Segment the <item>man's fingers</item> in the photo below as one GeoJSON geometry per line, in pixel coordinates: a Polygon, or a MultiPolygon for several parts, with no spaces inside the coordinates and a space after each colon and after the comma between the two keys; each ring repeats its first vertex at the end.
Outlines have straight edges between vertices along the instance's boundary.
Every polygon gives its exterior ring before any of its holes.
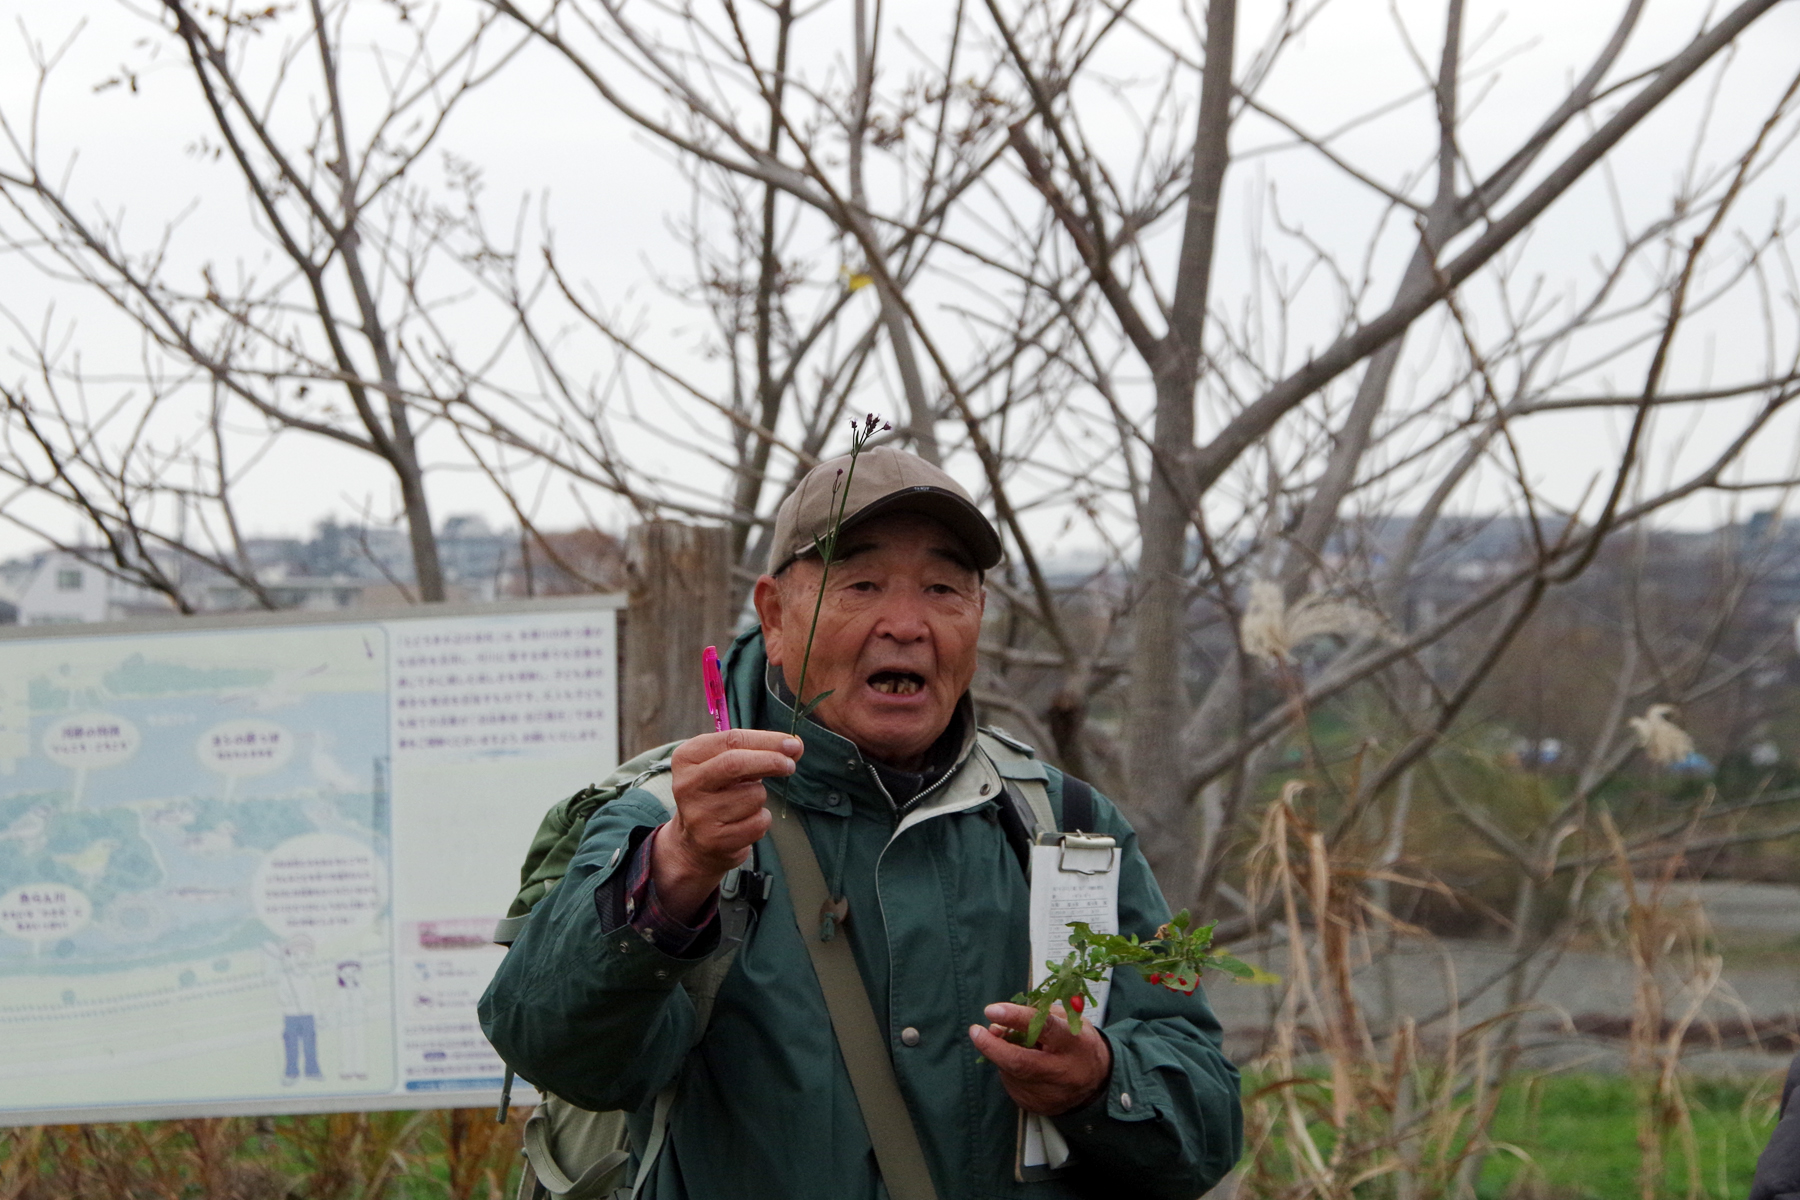
{"type": "Polygon", "coordinates": [[[721,790],[735,783],[746,781],[758,781],[770,777],[784,777],[793,773],[798,767],[795,758],[780,752],[760,749],[731,749],[695,766],[695,775],[706,790],[721,790]]]}
{"type": "MultiPolygon", "coordinates": [[[[1089,1021],[1083,1020],[1082,1035],[1078,1036],[1070,1028],[1062,1001],[1051,1006],[1035,1044],[1030,1048],[1021,1047],[1031,1053],[1046,1051],[1053,1055],[1060,1054],[1077,1045],[1092,1027],[1089,1021]]],[[[989,1028],[996,1036],[1005,1037],[1009,1031],[1022,1035],[1028,1032],[1035,1011],[1032,1007],[1008,1003],[998,1003],[987,1006],[983,1013],[992,1023],[989,1028]]]]}
{"type": "MultiPolygon", "coordinates": [[[[1035,1015],[1033,1007],[1009,1003],[990,1004],[983,1012],[997,1026],[1026,1034],[1035,1015]]],[[[1060,1001],[1050,1008],[1036,1044],[1041,1048],[1055,1048],[1077,1039],[1069,1030],[1064,1007],[1060,1001]]]]}
{"type": "Polygon", "coordinates": [[[685,741],[676,751],[675,757],[696,761],[713,757],[729,749],[755,749],[779,751],[789,742],[799,745],[799,740],[792,735],[776,731],[746,728],[736,728],[727,731],[698,735],[685,741]]]}
{"type": "Polygon", "coordinates": [[[984,1010],[984,1014],[991,1022],[1023,1032],[1027,1030],[1036,1010],[1030,1006],[1006,1002],[997,1002],[987,1006],[984,1010]]]}
{"type": "Polygon", "coordinates": [[[1006,1026],[970,1026],[970,1036],[979,1053],[993,1063],[1003,1074],[1023,1083],[1035,1083],[1055,1080],[1068,1069],[1054,1052],[1047,1054],[1042,1042],[1036,1047],[1026,1047],[1006,1039],[1006,1026]]]}
{"type": "Polygon", "coordinates": [[[728,823],[740,820],[752,813],[763,810],[767,800],[767,792],[762,780],[740,781],[721,791],[705,793],[707,811],[713,820],[728,823]]]}
{"type": "Polygon", "coordinates": [[[689,739],[677,748],[671,760],[676,765],[698,764],[734,750],[745,750],[776,753],[798,760],[804,750],[804,745],[797,737],[777,731],[753,729],[734,729],[726,731],[700,735],[689,739]]]}
{"type": "Polygon", "coordinates": [[[673,790],[677,808],[668,852],[690,865],[696,874],[716,876],[745,859],[749,846],[762,837],[769,827],[764,779],[792,775],[804,747],[799,739],[772,730],[741,729],[697,736],[679,746],[672,758],[673,790]]]}
{"type": "Polygon", "coordinates": [[[722,734],[728,747],[735,748],[775,750],[796,759],[804,752],[804,744],[796,735],[775,731],[756,729],[733,729],[722,734]]]}
{"type": "Polygon", "coordinates": [[[759,840],[767,831],[771,818],[766,808],[758,806],[737,820],[708,822],[698,827],[684,824],[683,832],[696,848],[707,854],[747,854],[751,844],[759,840]]]}
{"type": "Polygon", "coordinates": [[[762,749],[735,748],[727,749],[707,759],[684,764],[676,767],[675,782],[678,800],[725,793],[745,784],[756,785],[769,777],[784,778],[797,770],[796,759],[784,753],[762,749]]]}
{"type": "Polygon", "coordinates": [[[998,1034],[991,1028],[973,1025],[968,1029],[971,1039],[980,1054],[994,1064],[1005,1074],[1029,1077],[1041,1074],[1046,1070],[1044,1056],[1040,1051],[1018,1045],[1005,1039],[1003,1026],[998,1034]]]}
{"type": "MultiPolygon", "coordinates": [[[[1006,1039],[1009,1034],[1026,1035],[1036,1012],[1032,1007],[1011,1003],[995,1003],[985,1007],[984,1014],[990,1022],[987,1032],[997,1038],[1006,1039]]],[[[1025,1047],[1018,1042],[1010,1040],[1006,1043],[1031,1055],[1044,1050],[1057,1050],[1078,1039],[1071,1034],[1060,1002],[1052,1006],[1040,1030],[1038,1038],[1033,1046],[1025,1047]]]]}
{"type": "Polygon", "coordinates": [[[764,779],[785,777],[797,770],[797,760],[805,748],[799,739],[773,731],[749,729],[695,736],[682,744],[673,756],[674,790],[678,804],[723,802],[730,808],[734,799],[741,805],[753,803],[760,806],[766,798],[759,787],[764,779]]]}

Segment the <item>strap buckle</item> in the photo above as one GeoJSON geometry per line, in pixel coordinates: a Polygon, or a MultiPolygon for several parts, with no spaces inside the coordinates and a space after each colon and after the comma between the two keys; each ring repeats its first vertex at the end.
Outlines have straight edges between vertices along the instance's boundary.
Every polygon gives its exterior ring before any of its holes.
{"type": "Polygon", "coordinates": [[[754,904],[760,904],[767,900],[772,890],[773,876],[743,865],[727,871],[720,884],[720,898],[729,901],[743,898],[754,904]]]}

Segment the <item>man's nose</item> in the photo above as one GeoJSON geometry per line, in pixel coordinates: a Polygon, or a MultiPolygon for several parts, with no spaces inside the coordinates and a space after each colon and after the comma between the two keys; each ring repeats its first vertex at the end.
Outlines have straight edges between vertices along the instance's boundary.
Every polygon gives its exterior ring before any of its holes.
{"type": "Polygon", "coordinates": [[[884,599],[873,633],[878,636],[902,643],[910,643],[925,640],[931,635],[923,600],[915,595],[890,592],[884,599]]]}

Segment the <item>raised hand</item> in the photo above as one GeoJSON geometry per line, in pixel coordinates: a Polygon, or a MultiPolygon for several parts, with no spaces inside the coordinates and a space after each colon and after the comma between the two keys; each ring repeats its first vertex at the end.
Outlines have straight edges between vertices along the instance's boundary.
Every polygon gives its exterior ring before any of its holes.
{"type": "Polygon", "coordinates": [[[800,739],[780,732],[751,729],[737,729],[694,737],[681,745],[672,756],[673,793],[678,810],[657,834],[652,853],[652,876],[658,897],[672,916],[685,921],[698,911],[727,871],[743,862],[769,825],[764,779],[792,775],[804,748],[800,739]]]}

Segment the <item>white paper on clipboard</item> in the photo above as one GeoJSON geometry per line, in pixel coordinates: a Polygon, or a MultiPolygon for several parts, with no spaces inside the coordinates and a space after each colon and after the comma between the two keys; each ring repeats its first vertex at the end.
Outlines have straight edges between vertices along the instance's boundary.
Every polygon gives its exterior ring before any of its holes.
{"type": "MultiPolygon", "coordinates": [[[[1068,923],[1085,921],[1095,932],[1112,934],[1118,932],[1118,893],[1120,854],[1112,838],[1066,835],[1053,844],[1031,846],[1030,940],[1033,988],[1049,974],[1047,962],[1061,962],[1070,952],[1068,923]]],[[[1058,1169],[1066,1163],[1071,1151],[1051,1120],[1032,1114],[1024,1114],[1018,1165],[1022,1179],[1058,1169]]],[[[1095,1002],[1082,1016],[1098,1025],[1103,1024],[1111,979],[1090,983],[1095,1002]]]]}

